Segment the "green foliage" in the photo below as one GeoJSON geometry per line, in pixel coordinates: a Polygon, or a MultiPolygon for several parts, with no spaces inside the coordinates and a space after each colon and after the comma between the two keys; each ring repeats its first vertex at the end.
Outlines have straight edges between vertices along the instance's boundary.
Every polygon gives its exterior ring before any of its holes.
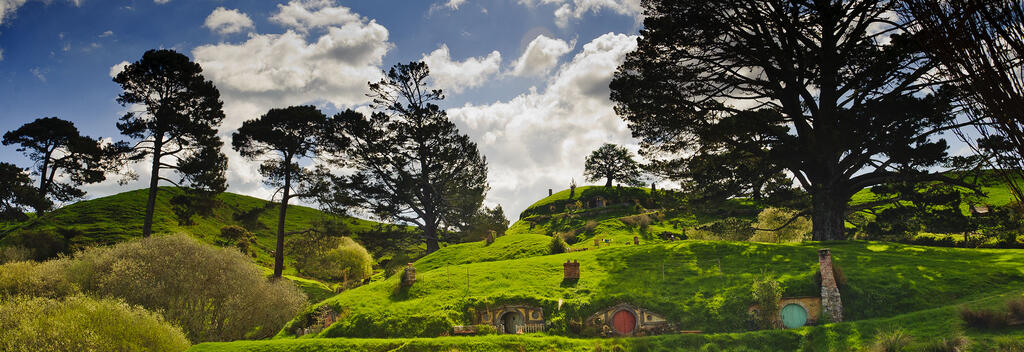
{"type": "Polygon", "coordinates": [[[876,335],[875,340],[876,340],[871,349],[874,352],[900,352],[906,350],[913,340],[912,336],[905,330],[901,328],[893,328],[887,330],[879,331],[876,335]]]}
{"type": "Polygon", "coordinates": [[[24,212],[23,207],[39,206],[42,200],[39,195],[37,189],[31,186],[31,180],[25,170],[13,164],[5,162],[0,162],[0,221],[24,221],[29,218],[24,212]]]}
{"type": "Polygon", "coordinates": [[[496,236],[504,235],[509,226],[509,221],[505,216],[502,206],[498,205],[493,208],[483,207],[471,218],[469,222],[462,227],[459,232],[459,242],[466,242],[479,241],[486,238],[488,234],[492,233],[496,236]]]}
{"type": "Polygon", "coordinates": [[[569,246],[564,239],[559,236],[552,236],[549,244],[550,254],[556,254],[565,253],[569,251],[569,246]]]}
{"type": "Polygon", "coordinates": [[[633,159],[632,154],[624,147],[613,144],[606,143],[587,156],[585,164],[585,170],[584,175],[587,181],[593,182],[605,180],[605,187],[612,187],[614,179],[631,186],[641,186],[640,173],[640,168],[637,162],[633,159]]]}
{"type": "Polygon", "coordinates": [[[969,327],[980,329],[998,329],[1003,328],[1009,325],[1010,315],[1003,311],[991,309],[975,309],[967,307],[961,307],[958,312],[960,319],[969,327]]]}
{"type": "Polygon", "coordinates": [[[762,272],[761,276],[756,278],[751,288],[751,293],[754,301],[758,306],[754,319],[755,324],[761,329],[771,329],[776,327],[776,322],[779,311],[779,301],[781,300],[783,291],[778,281],[771,278],[766,273],[762,272]]]}
{"type": "Polygon", "coordinates": [[[189,342],[181,330],[165,320],[158,314],[112,299],[97,299],[77,295],[62,299],[36,298],[21,296],[0,300],[0,350],[13,352],[58,351],[183,351],[189,348],[189,342]]]}
{"type": "Polygon", "coordinates": [[[234,244],[242,253],[247,254],[252,253],[252,249],[251,246],[256,243],[256,236],[243,227],[235,225],[229,225],[221,228],[220,233],[221,237],[226,240],[228,244],[234,244]]]}
{"type": "Polygon", "coordinates": [[[41,263],[32,261],[14,262],[0,265],[0,302],[9,297],[21,295],[36,297],[57,298],[70,296],[81,292],[80,287],[70,280],[67,270],[70,264],[70,259],[62,258],[41,263]]]}
{"type": "Polygon", "coordinates": [[[32,260],[33,256],[33,251],[25,247],[16,245],[12,245],[10,246],[0,246],[0,264],[23,261],[32,260]]]}
{"type": "Polygon", "coordinates": [[[346,283],[353,282],[357,283],[369,277],[372,273],[373,259],[366,249],[348,237],[340,237],[333,246],[325,249],[318,255],[298,261],[303,266],[298,269],[303,273],[322,280],[346,283]]]}
{"type": "Polygon", "coordinates": [[[943,337],[930,341],[919,349],[923,352],[963,352],[967,351],[971,344],[970,339],[958,332],[949,337],[943,337]]]}
{"type": "Polygon", "coordinates": [[[754,235],[749,239],[752,241],[777,243],[790,242],[799,242],[810,239],[811,227],[811,222],[807,217],[803,216],[797,218],[791,221],[798,213],[797,211],[783,208],[768,207],[761,211],[757,217],[757,221],[753,226],[757,229],[754,235]]]}

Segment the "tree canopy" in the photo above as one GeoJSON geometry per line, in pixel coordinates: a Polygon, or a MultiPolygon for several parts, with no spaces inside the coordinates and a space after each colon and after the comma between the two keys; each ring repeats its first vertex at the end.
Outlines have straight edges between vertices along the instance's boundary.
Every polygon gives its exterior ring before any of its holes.
{"type": "Polygon", "coordinates": [[[606,179],[605,187],[612,187],[614,179],[633,186],[638,186],[642,184],[640,179],[641,173],[639,164],[633,158],[632,154],[624,147],[613,144],[606,143],[587,156],[585,166],[585,171],[584,175],[588,181],[594,182],[602,179],[606,179]]]}
{"type": "Polygon", "coordinates": [[[144,110],[128,112],[118,120],[117,127],[123,135],[138,141],[130,147],[128,143],[120,143],[122,161],[136,162],[151,158],[149,193],[142,236],[149,236],[152,230],[152,220],[158,184],[162,180],[180,186],[187,186],[203,192],[218,193],[226,189],[226,176],[227,158],[221,151],[223,143],[217,135],[217,129],[224,117],[219,92],[214,85],[203,77],[201,67],[185,56],[172,50],[148,50],[141,59],[129,65],[112,80],[124,89],[116,100],[123,106],[142,106],[144,110]],[[175,170],[182,178],[177,182],[161,175],[162,170],[175,170]]]}
{"type": "Polygon", "coordinates": [[[328,130],[337,131],[347,145],[334,149],[334,164],[355,169],[352,175],[338,179],[337,186],[347,203],[384,219],[393,220],[417,226],[429,252],[439,249],[440,234],[464,223],[477,212],[487,191],[487,162],[469,137],[461,133],[436,103],[444,99],[442,91],[428,86],[429,70],[424,62],[394,65],[379,82],[370,84],[373,113],[369,116],[350,110],[335,115],[328,130]]]}
{"type": "Polygon", "coordinates": [[[688,1],[644,0],[645,20],[637,50],[629,54],[610,83],[616,110],[641,142],[641,153],[673,179],[718,191],[722,197],[757,195],[775,180],[789,176],[809,195],[814,240],[844,239],[844,218],[855,209],[848,205],[851,195],[864,188],[892,182],[955,181],[927,170],[949,161],[946,142],[936,136],[943,131],[974,122],[957,120],[952,111],[953,92],[923,78],[936,67],[900,22],[891,19],[896,3],[882,0],[807,1],[731,0],[688,1]]]}
{"type": "Polygon", "coordinates": [[[31,187],[31,180],[25,170],[13,164],[5,162],[0,162],[0,220],[6,221],[8,220],[23,221],[28,219],[23,210],[23,206],[31,206],[38,203],[38,195],[35,188],[31,187]]]}
{"type": "Polygon", "coordinates": [[[18,145],[17,151],[22,152],[36,164],[33,174],[39,177],[37,192],[40,202],[32,205],[38,214],[49,209],[54,201],[65,202],[84,197],[86,192],[78,186],[105,181],[105,151],[98,140],[82,135],[72,122],[53,117],[44,117],[25,124],[15,130],[5,133],[3,137],[3,145],[18,145]]]}
{"type": "Polygon", "coordinates": [[[299,160],[313,157],[322,146],[326,116],[313,106],[294,106],[281,109],[272,109],[257,119],[245,121],[239,129],[232,136],[232,147],[244,157],[253,160],[261,159],[272,153],[274,157],[266,159],[260,166],[260,172],[264,177],[264,184],[275,188],[275,195],[281,193],[281,199],[277,229],[274,276],[279,278],[283,271],[285,224],[288,202],[295,197],[309,198],[325,192],[326,172],[320,169],[300,167],[299,160]],[[298,192],[293,192],[297,185],[298,192]]]}

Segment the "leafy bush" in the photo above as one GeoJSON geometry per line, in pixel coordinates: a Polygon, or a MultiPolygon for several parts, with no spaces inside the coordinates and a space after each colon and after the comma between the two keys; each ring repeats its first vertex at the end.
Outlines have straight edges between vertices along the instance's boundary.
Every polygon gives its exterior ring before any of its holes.
{"type": "Polygon", "coordinates": [[[960,334],[957,334],[948,338],[941,338],[924,345],[921,349],[921,351],[928,352],[960,352],[967,351],[970,346],[970,341],[967,337],[960,334]]]}
{"type": "Polygon", "coordinates": [[[756,278],[751,288],[751,293],[755,302],[759,307],[754,317],[753,316],[756,327],[763,329],[771,329],[775,327],[776,317],[779,311],[779,302],[782,297],[782,291],[779,282],[762,273],[760,277],[756,278]]]}
{"type": "Polygon", "coordinates": [[[965,323],[969,327],[981,329],[996,329],[1008,326],[1009,322],[1009,316],[1007,313],[986,309],[977,309],[977,310],[966,307],[960,307],[958,311],[960,317],[965,323]]]}
{"type": "Polygon", "coordinates": [[[54,258],[61,254],[68,254],[70,251],[67,241],[59,237],[57,233],[51,231],[35,230],[27,230],[13,233],[2,239],[4,244],[31,249],[32,252],[31,259],[39,261],[54,258]]]}
{"type": "Polygon", "coordinates": [[[33,254],[31,250],[22,246],[2,246],[0,249],[0,264],[16,262],[30,260],[32,260],[33,254]]]}
{"type": "Polygon", "coordinates": [[[790,242],[800,242],[809,239],[811,231],[811,221],[806,217],[801,216],[794,219],[798,212],[794,210],[770,207],[763,210],[758,214],[754,227],[758,229],[750,239],[751,241],[777,243],[790,242]],[[765,230],[775,230],[773,231],[763,231],[765,230]]]}
{"type": "Polygon", "coordinates": [[[994,341],[997,348],[996,351],[1005,352],[1024,352],[1024,342],[1019,339],[1013,337],[1005,336],[994,337],[994,341]]]}
{"type": "Polygon", "coordinates": [[[39,297],[57,298],[72,295],[81,291],[78,286],[68,280],[66,273],[69,262],[67,259],[58,259],[40,263],[31,261],[16,262],[0,265],[0,302],[4,296],[25,295],[39,297]]]}
{"type": "Polygon", "coordinates": [[[61,300],[22,296],[0,301],[0,346],[0,350],[7,351],[183,351],[189,348],[189,343],[182,331],[165,320],[158,314],[111,299],[97,299],[77,295],[61,300]]]}
{"type": "Polygon", "coordinates": [[[478,335],[492,335],[497,334],[497,331],[495,327],[491,325],[482,324],[480,325],[475,325],[476,333],[478,335]]]}
{"type": "Polygon", "coordinates": [[[93,248],[82,252],[68,265],[68,275],[84,292],[123,299],[128,302],[162,313],[166,318],[182,328],[192,342],[197,342],[263,338],[272,336],[304,306],[306,300],[303,293],[289,280],[268,280],[259,268],[238,251],[203,244],[185,235],[151,237],[119,244],[105,248],[93,248]]]}
{"type": "Polygon", "coordinates": [[[552,236],[549,244],[550,254],[556,254],[565,253],[569,251],[569,246],[561,237],[557,236],[552,236]]]}
{"type": "Polygon", "coordinates": [[[256,243],[256,236],[245,228],[235,225],[228,225],[230,226],[225,226],[220,229],[221,237],[227,240],[229,244],[233,244],[243,253],[249,254],[254,252],[250,248],[252,244],[256,243]]]}
{"type": "Polygon", "coordinates": [[[874,344],[872,346],[871,351],[878,352],[897,352],[906,350],[907,346],[912,342],[914,338],[901,328],[895,328],[895,329],[879,331],[876,335],[874,344]]]}
{"type": "Polygon", "coordinates": [[[314,258],[304,261],[304,266],[300,268],[301,272],[319,279],[344,282],[355,281],[361,281],[369,277],[372,273],[373,259],[365,248],[348,237],[342,237],[335,247],[314,258]]]}
{"type": "Polygon", "coordinates": [[[1009,301],[1007,304],[1009,312],[1012,318],[1019,320],[1024,320],[1024,297],[1009,301]]]}

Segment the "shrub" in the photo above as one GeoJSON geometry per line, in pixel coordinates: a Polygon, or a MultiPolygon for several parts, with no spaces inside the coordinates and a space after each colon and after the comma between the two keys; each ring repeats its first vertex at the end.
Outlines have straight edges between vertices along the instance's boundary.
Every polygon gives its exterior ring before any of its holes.
{"type": "Polygon", "coordinates": [[[958,311],[960,317],[965,323],[969,327],[981,329],[996,329],[1008,326],[1009,322],[1009,315],[1006,313],[993,310],[983,309],[976,310],[965,307],[960,307],[958,311]]]}
{"type": "Polygon", "coordinates": [[[197,342],[263,338],[272,336],[304,306],[306,297],[290,280],[268,280],[260,269],[239,251],[202,244],[185,235],[154,236],[105,248],[93,248],[82,252],[68,267],[68,275],[84,292],[123,299],[129,303],[162,313],[167,319],[182,328],[191,341],[197,342]]]}
{"type": "Polygon", "coordinates": [[[568,252],[569,248],[568,244],[559,236],[553,236],[549,244],[550,254],[557,254],[564,253],[568,252]]]}
{"type": "Polygon", "coordinates": [[[373,259],[365,248],[348,237],[342,237],[336,246],[320,255],[305,261],[304,266],[300,268],[302,272],[319,279],[340,282],[361,281],[369,277],[372,273],[373,259]]]}
{"type": "Polygon", "coordinates": [[[0,265],[0,300],[5,296],[25,295],[38,297],[57,298],[71,295],[80,292],[78,286],[69,281],[65,274],[69,261],[65,258],[41,263],[30,261],[17,262],[0,265]]]}
{"type": "Polygon", "coordinates": [[[220,231],[221,237],[225,239],[229,244],[233,244],[242,252],[248,254],[252,252],[250,246],[256,242],[256,236],[245,228],[235,225],[221,227],[220,231]]]}
{"type": "Polygon", "coordinates": [[[756,278],[751,287],[751,293],[755,302],[759,307],[754,317],[755,324],[758,328],[765,329],[771,329],[775,327],[776,317],[779,311],[779,302],[782,297],[782,292],[779,282],[770,278],[767,274],[762,273],[760,277],[756,278]]]}
{"type": "Polygon", "coordinates": [[[77,295],[61,300],[21,296],[0,302],[0,350],[7,351],[184,351],[189,347],[189,343],[182,331],[165,320],[158,314],[111,299],[96,299],[77,295]]]}
{"type": "Polygon", "coordinates": [[[599,222],[595,220],[587,220],[585,224],[582,229],[583,229],[583,233],[589,236],[594,234],[597,226],[599,225],[599,222]]]}
{"type": "Polygon", "coordinates": [[[901,328],[895,328],[895,329],[879,331],[876,335],[874,344],[872,346],[871,351],[878,352],[897,352],[906,350],[907,346],[914,340],[906,331],[901,328]]]}
{"type": "Polygon", "coordinates": [[[478,335],[492,335],[497,334],[497,331],[495,327],[491,325],[481,324],[475,326],[477,336],[478,335]]]}
{"type": "Polygon", "coordinates": [[[68,254],[70,250],[66,241],[60,238],[57,233],[51,231],[33,230],[27,230],[11,234],[3,238],[4,244],[16,246],[31,249],[32,254],[31,259],[41,261],[54,258],[61,254],[68,254]]]}
{"type": "Polygon", "coordinates": [[[559,237],[569,245],[577,243],[578,239],[577,235],[575,231],[568,231],[566,232],[562,232],[555,235],[559,237]]]}
{"type": "Polygon", "coordinates": [[[996,346],[996,351],[1005,352],[1024,352],[1024,342],[1019,339],[1013,337],[1005,336],[998,336],[993,339],[996,346]]]}
{"type": "Polygon", "coordinates": [[[33,254],[31,250],[22,246],[4,246],[0,248],[0,264],[16,262],[30,260],[32,260],[33,254]]]}
{"type": "Polygon", "coordinates": [[[1018,298],[1010,301],[1007,304],[1009,312],[1012,318],[1018,320],[1024,320],[1024,297],[1018,298]]]}
{"type": "Polygon", "coordinates": [[[922,346],[921,351],[928,352],[960,352],[967,351],[970,345],[970,341],[967,337],[960,334],[955,334],[954,336],[947,338],[940,338],[922,346]]]}
{"type": "Polygon", "coordinates": [[[809,238],[811,231],[811,221],[806,217],[798,217],[794,220],[790,221],[798,212],[794,210],[770,207],[761,211],[757,217],[757,221],[753,226],[758,229],[749,239],[751,241],[776,243],[789,242],[800,242],[809,238]],[[761,231],[764,230],[773,230],[778,229],[774,231],[761,231]]]}

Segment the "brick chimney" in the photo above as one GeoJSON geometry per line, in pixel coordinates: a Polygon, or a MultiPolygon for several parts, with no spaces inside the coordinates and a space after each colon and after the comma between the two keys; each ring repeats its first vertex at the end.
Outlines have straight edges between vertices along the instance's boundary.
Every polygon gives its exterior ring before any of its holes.
{"type": "Polygon", "coordinates": [[[821,298],[824,311],[830,318],[831,322],[839,322],[843,321],[842,306],[840,295],[834,275],[832,258],[829,247],[818,250],[819,256],[819,264],[821,276],[821,298]]]}
{"type": "Polygon", "coordinates": [[[564,280],[578,280],[580,276],[580,272],[579,265],[578,261],[572,260],[574,261],[568,261],[563,264],[564,280]]]}

